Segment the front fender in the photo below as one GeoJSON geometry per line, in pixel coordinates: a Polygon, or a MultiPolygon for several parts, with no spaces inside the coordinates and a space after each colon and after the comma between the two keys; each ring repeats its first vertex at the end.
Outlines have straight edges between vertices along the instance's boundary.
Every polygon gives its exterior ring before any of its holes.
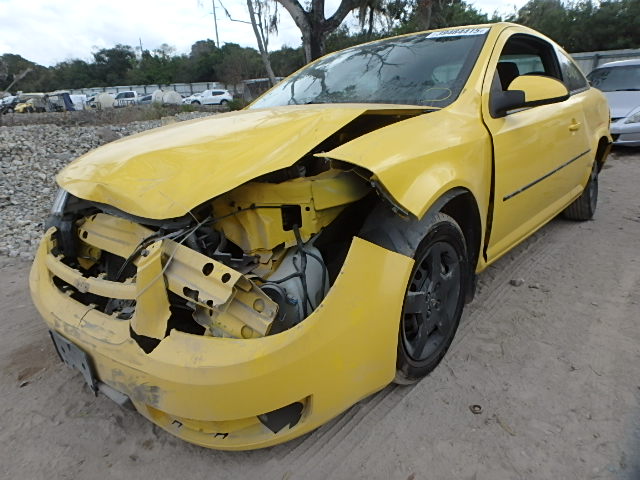
{"type": "Polygon", "coordinates": [[[491,159],[492,153],[490,136],[478,116],[465,115],[458,111],[448,109],[416,117],[391,125],[358,138],[324,154],[324,157],[352,163],[369,170],[399,205],[418,218],[422,217],[445,192],[457,187],[464,187],[475,196],[483,221],[488,207],[491,182],[491,159]]]}

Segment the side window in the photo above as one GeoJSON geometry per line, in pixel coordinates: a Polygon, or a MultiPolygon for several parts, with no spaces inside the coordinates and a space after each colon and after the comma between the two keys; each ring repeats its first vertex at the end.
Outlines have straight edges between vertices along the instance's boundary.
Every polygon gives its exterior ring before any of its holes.
{"type": "Polygon", "coordinates": [[[562,52],[557,52],[562,73],[563,81],[570,93],[576,92],[588,88],[587,80],[577,66],[562,52]]]}
{"type": "Polygon", "coordinates": [[[517,77],[523,75],[544,75],[556,78],[561,81],[562,78],[553,46],[547,42],[539,38],[524,34],[514,34],[507,42],[501,53],[497,67],[496,75],[503,90],[507,90],[510,83],[517,77]]]}

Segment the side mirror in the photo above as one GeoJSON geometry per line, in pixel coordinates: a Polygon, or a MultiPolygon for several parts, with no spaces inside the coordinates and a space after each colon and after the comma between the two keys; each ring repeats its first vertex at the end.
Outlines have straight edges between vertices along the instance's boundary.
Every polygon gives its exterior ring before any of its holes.
{"type": "Polygon", "coordinates": [[[515,78],[511,83],[507,91],[501,91],[492,93],[491,98],[491,105],[492,115],[499,118],[505,116],[508,111],[519,108],[528,108],[543,105],[557,103],[564,101],[569,98],[569,93],[565,85],[557,79],[545,76],[535,75],[523,75],[515,78]]]}

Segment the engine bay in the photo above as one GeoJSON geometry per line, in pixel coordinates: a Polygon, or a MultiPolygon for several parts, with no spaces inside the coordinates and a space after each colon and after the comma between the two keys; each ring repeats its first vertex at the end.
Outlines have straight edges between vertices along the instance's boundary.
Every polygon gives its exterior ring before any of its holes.
{"type": "Polygon", "coordinates": [[[199,206],[183,218],[163,221],[137,218],[108,206],[81,200],[63,191],[64,198],[57,202],[48,226],[55,226],[50,255],[61,265],[51,269],[55,285],[73,299],[116,319],[130,322],[131,335],[148,354],[173,329],[197,335],[247,339],[276,334],[296,326],[317,309],[335,281],[348,250],[376,196],[367,176],[352,169],[339,168],[316,159],[314,165],[327,164],[317,172],[299,165],[244,184],[199,206]]]}

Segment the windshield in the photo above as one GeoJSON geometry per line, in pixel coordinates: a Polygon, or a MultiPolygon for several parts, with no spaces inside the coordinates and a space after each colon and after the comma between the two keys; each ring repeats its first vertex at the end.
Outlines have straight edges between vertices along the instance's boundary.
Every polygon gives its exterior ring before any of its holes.
{"type": "Polygon", "coordinates": [[[592,86],[606,92],[617,91],[640,91],[640,65],[631,65],[627,66],[608,67],[596,69],[587,76],[592,86]]]}
{"type": "Polygon", "coordinates": [[[350,48],[329,56],[307,66],[297,73],[287,78],[249,107],[258,108],[297,104],[326,103],[377,103],[419,105],[444,107],[456,99],[464,85],[482,46],[489,28],[455,29],[395,38],[350,48]]]}

